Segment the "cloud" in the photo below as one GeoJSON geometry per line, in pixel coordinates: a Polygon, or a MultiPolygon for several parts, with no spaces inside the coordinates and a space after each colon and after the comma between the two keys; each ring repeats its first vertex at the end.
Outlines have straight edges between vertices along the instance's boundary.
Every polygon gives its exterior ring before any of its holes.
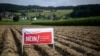
{"type": "Polygon", "coordinates": [[[68,5],[66,4],[70,5],[69,0],[35,0],[36,3],[35,4],[46,6],[55,6],[66,5],[64,4],[68,5]]]}
{"type": "Polygon", "coordinates": [[[100,4],[100,0],[0,0],[0,3],[9,3],[23,5],[34,5],[47,6],[62,6],[75,5],[88,4],[100,4]]]}

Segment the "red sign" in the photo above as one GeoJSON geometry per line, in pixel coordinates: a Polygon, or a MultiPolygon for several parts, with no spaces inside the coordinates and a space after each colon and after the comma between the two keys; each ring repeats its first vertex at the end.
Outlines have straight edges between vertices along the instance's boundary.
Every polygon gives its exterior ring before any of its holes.
{"type": "MultiPolygon", "coordinates": [[[[53,38],[52,40],[53,36],[53,31],[48,31],[49,29],[46,31],[45,29],[44,32],[42,28],[42,31],[38,30],[41,32],[34,31],[36,32],[33,31],[29,32],[31,31],[27,31],[25,32],[24,30],[23,35],[24,39],[23,37],[24,42],[23,40],[24,44],[52,44],[53,42],[53,38]],[[27,34],[27,32],[28,32],[28,33],[27,34]]],[[[33,30],[34,30],[34,29],[33,28],[33,30]]]]}

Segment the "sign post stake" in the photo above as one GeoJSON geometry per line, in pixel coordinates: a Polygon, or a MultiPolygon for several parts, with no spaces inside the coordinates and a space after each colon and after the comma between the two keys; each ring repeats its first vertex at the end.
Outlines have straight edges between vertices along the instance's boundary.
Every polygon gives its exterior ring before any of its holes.
{"type": "Polygon", "coordinates": [[[22,56],[23,56],[23,52],[24,44],[24,33],[22,29],[22,56]]]}
{"type": "Polygon", "coordinates": [[[55,51],[55,45],[53,43],[53,48],[55,51]]]}
{"type": "Polygon", "coordinates": [[[22,56],[23,54],[23,44],[24,46],[23,41],[23,36],[22,39],[22,56]]]}
{"type": "Polygon", "coordinates": [[[22,45],[22,56],[23,54],[23,43],[22,45]]]}

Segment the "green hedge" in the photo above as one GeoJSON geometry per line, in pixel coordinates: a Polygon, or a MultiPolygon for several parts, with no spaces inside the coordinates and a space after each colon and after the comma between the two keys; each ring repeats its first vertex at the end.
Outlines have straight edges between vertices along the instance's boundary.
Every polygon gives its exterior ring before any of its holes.
{"type": "Polygon", "coordinates": [[[70,25],[68,26],[72,25],[75,26],[73,25],[77,26],[76,25],[89,26],[100,26],[100,17],[91,17],[87,18],[77,18],[79,19],[74,18],[72,19],[68,19],[64,21],[56,21],[44,22],[33,22],[32,25],[53,25],[56,26],[54,25],[59,26],[63,26],[70,25]]]}

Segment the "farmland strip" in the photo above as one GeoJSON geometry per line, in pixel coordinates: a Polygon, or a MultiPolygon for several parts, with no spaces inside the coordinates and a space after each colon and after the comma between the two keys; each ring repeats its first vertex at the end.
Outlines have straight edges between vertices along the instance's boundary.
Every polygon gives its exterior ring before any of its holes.
{"type": "MultiPolygon", "coordinates": [[[[55,46],[61,50],[65,51],[63,52],[68,52],[66,53],[70,55],[67,56],[77,56],[75,55],[80,56],[85,56],[82,54],[77,52],[69,47],[66,46],[61,44],[61,43],[55,41],[55,46]]],[[[68,55],[64,55],[62,56],[66,56],[68,55]]]]}
{"type": "Polygon", "coordinates": [[[87,54],[87,55],[90,54],[95,56],[96,55],[97,56],[98,54],[98,52],[92,49],[82,46],[79,45],[73,42],[67,41],[59,37],[55,37],[55,40],[58,41],[63,44],[74,49],[79,52],[83,53],[84,55],[87,54]]]}
{"type": "Polygon", "coordinates": [[[11,29],[7,29],[5,33],[4,37],[3,50],[1,56],[19,56],[17,48],[15,44],[15,42],[13,38],[13,36],[10,30],[11,29]]]}
{"type": "Polygon", "coordinates": [[[0,55],[1,55],[3,47],[4,36],[6,31],[7,30],[4,29],[0,30],[0,55]]]}
{"type": "Polygon", "coordinates": [[[31,45],[24,45],[24,56],[41,56],[41,54],[39,54],[39,52],[35,50],[33,46],[31,45]]]}
{"type": "Polygon", "coordinates": [[[99,47],[94,45],[90,43],[84,42],[80,40],[76,39],[78,40],[72,38],[61,35],[56,34],[58,35],[55,36],[60,37],[67,40],[71,41],[76,43],[87,47],[95,49],[93,48],[99,48],[99,47]]]}
{"type": "MultiPolygon", "coordinates": [[[[67,33],[62,34],[68,37],[80,40],[85,41],[85,42],[93,44],[97,46],[100,46],[100,42],[99,41],[97,42],[96,40],[96,42],[93,40],[88,40],[90,39],[85,37],[91,37],[89,36],[81,37],[84,35],[79,36],[73,35],[68,35],[70,34],[66,35],[67,33]],[[74,37],[73,38],[73,36],[74,36],[74,37]]],[[[78,34],[77,33],[77,35],[78,35],[78,34]]],[[[97,38],[97,37],[96,36],[96,38],[97,38]]]]}
{"type": "Polygon", "coordinates": [[[62,56],[62,55],[58,53],[58,52],[51,48],[47,45],[34,45],[35,49],[40,50],[40,53],[42,53],[42,56],[62,56]]]}
{"type": "MultiPolygon", "coordinates": [[[[56,31],[56,34],[60,34],[71,38],[71,37],[75,39],[79,39],[88,43],[90,43],[96,45],[96,46],[100,46],[100,42],[98,41],[97,40],[99,40],[100,38],[99,37],[100,36],[99,34],[100,33],[100,30],[97,31],[97,30],[95,30],[95,27],[91,27],[94,28],[94,29],[91,29],[87,27],[81,27],[78,29],[78,27],[75,28],[75,27],[66,27],[61,29],[61,27],[60,28],[56,28],[55,32],[56,31]],[[91,38],[92,36],[91,35],[95,36],[92,38],[97,37],[95,38],[96,40],[93,39],[91,38]],[[66,31],[65,29],[67,29],[66,31]],[[80,29],[82,30],[80,31],[80,29]],[[76,28],[76,31],[75,31],[76,28]],[[90,31],[93,31],[93,32],[90,31]],[[95,32],[95,33],[92,33],[95,32]],[[85,29],[85,28],[87,28],[85,29]],[[57,30],[57,29],[59,29],[57,30]],[[78,30],[78,31],[77,31],[78,30]],[[63,32],[63,33],[62,33],[63,32]],[[74,37],[73,37],[74,36],[74,37]],[[97,38],[98,38],[98,39],[97,38]]],[[[100,29],[98,27],[96,29],[100,29]]],[[[97,48],[96,50],[98,50],[97,48]]],[[[95,48],[94,49],[95,49],[95,48]]]]}

